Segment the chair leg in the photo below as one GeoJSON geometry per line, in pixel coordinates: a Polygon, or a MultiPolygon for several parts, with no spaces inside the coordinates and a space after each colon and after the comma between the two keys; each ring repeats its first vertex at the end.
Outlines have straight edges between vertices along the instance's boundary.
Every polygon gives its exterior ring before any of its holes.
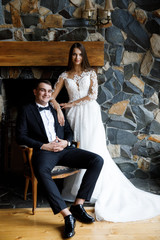
{"type": "Polygon", "coordinates": [[[24,196],[24,200],[28,199],[27,198],[27,194],[29,183],[29,178],[26,177],[25,185],[24,196]]]}
{"type": "Polygon", "coordinates": [[[33,203],[33,207],[32,211],[33,215],[35,214],[35,210],[37,205],[37,180],[34,176],[33,178],[32,181],[32,191],[33,203]]]}

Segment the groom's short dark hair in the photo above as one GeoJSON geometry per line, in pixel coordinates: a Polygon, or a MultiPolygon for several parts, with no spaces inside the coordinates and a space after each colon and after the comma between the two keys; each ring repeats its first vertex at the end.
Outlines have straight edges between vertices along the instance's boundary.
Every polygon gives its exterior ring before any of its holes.
{"type": "Polygon", "coordinates": [[[34,89],[37,89],[40,83],[44,83],[50,85],[52,88],[52,85],[50,81],[49,80],[41,79],[42,80],[38,80],[35,85],[34,89]]]}

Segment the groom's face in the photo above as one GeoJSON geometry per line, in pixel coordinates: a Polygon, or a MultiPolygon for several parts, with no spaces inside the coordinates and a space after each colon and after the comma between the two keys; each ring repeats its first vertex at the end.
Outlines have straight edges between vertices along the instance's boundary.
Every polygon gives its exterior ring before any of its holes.
{"type": "Polygon", "coordinates": [[[51,99],[52,93],[52,87],[48,84],[44,83],[40,83],[37,87],[38,88],[34,89],[34,93],[36,102],[40,104],[45,106],[49,101],[51,99]]]}

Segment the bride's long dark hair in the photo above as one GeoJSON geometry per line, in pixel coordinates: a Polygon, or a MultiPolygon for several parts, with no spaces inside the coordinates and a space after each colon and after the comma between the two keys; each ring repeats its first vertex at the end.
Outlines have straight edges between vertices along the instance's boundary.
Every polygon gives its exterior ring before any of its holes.
{"type": "Polygon", "coordinates": [[[76,47],[77,48],[81,51],[82,55],[82,65],[81,63],[82,70],[90,70],[91,68],[91,67],[89,63],[86,51],[84,45],[80,43],[74,43],[71,47],[69,53],[68,64],[67,69],[68,71],[72,69],[73,68],[73,64],[72,59],[73,51],[76,47]]]}

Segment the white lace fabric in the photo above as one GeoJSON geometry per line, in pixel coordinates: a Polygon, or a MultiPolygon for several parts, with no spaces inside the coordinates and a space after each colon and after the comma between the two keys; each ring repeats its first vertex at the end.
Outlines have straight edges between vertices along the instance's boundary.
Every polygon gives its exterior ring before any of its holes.
{"type": "Polygon", "coordinates": [[[95,72],[96,71],[91,70],[89,71],[83,71],[81,75],[74,75],[74,77],[73,79],[68,77],[68,73],[67,72],[63,72],[59,77],[54,87],[54,92],[61,81],[63,81],[68,93],[69,97],[69,102],[71,102],[79,100],[77,103],[75,103],[76,106],[88,103],[90,101],[95,100],[97,99],[98,89],[97,76],[95,72]]]}

